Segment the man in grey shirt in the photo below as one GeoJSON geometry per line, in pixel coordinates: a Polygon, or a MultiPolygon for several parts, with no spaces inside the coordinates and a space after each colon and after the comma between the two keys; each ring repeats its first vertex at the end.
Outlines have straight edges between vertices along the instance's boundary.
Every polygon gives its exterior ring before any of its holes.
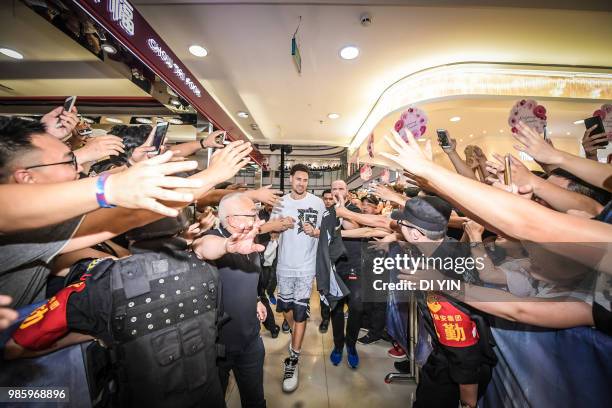
{"type": "Polygon", "coordinates": [[[79,227],[83,217],[77,217],[57,225],[0,237],[0,287],[3,293],[11,294],[13,298],[11,306],[17,308],[45,299],[45,292],[47,281],[51,272],[50,262],[59,254],[79,227]]]}

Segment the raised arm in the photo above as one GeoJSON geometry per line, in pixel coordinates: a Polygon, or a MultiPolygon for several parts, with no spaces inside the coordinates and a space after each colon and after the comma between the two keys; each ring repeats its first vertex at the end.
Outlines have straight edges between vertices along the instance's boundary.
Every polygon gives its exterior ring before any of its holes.
{"type": "Polygon", "coordinates": [[[519,132],[512,135],[521,144],[515,145],[515,149],[525,152],[533,157],[537,161],[548,164],[557,166],[571,173],[592,185],[612,191],[612,166],[592,160],[579,157],[556,149],[544,141],[543,138],[530,128],[521,123],[516,126],[519,132]]]}

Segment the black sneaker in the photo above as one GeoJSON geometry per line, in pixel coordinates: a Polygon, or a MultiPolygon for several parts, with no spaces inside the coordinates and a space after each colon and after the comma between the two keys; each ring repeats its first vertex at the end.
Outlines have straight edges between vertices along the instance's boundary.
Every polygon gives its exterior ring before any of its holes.
{"type": "Polygon", "coordinates": [[[357,342],[363,345],[366,345],[373,344],[383,339],[380,338],[382,337],[375,337],[373,336],[369,333],[359,338],[358,338],[357,342]]]}
{"type": "Polygon", "coordinates": [[[409,374],[410,372],[410,364],[409,360],[405,360],[403,361],[395,362],[394,365],[395,369],[404,374],[409,374]]]}
{"type": "Polygon", "coordinates": [[[280,327],[277,325],[276,324],[272,330],[270,330],[271,336],[273,338],[277,338],[279,334],[280,330],[280,327]]]}
{"type": "Polygon", "coordinates": [[[287,321],[285,320],[284,320],[282,325],[282,329],[283,333],[290,333],[291,331],[291,330],[287,321]]]}
{"type": "Polygon", "coordinates": [[[321,333],[325,333],[328,331],[329,321],[330,320],[323,320],[320,325],[319,328],[319,332],[321,333]]]}

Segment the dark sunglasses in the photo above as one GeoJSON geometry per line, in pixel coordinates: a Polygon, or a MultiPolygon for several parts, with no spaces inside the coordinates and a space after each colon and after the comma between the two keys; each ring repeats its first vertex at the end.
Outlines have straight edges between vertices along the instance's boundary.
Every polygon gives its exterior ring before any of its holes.
{"type": "Polygon", "coordinates": [[[71,164],[74,167],[75,171],[78,171],[78,163],[76,157],[72,151],[69,152],[70,160],[54,163],[47,164],[43,164],[25,167],[26,170],[30,169],[35,168],[50,166],[67,164],[71,164]]]}

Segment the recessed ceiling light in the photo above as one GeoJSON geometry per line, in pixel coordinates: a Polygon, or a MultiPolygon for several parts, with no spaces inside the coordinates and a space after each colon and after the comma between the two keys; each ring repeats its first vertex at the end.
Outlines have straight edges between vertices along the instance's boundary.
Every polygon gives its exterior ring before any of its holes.
{"type": "Polygon", "coordinates": [[[170,102],[170,104],[177,106],[180,106],[181,104],[181,102],[176,99],[171,99],[170,102]]]}
{"type": "Polygon", "coordinates": [[[106,119],[108,122],[120,124],[121,123],[123,123],[124,122],[120,119],[112,117],[106,117],[106,119]]]}
{"type": "Polygon", "coordinates": [[[482,131],[483,134],[487,134],[487,131],[485,130],[482,131]]]}
{"type": "Polygon", "coordinates": [[[354,46],[346,46],[341,49],[339,54],[341,58],[346,60],[350,60],[354,59],[358,57],[360,52],[358,48],[354,46]]]}
{"type": "Polygon", "coordinates": [[[472,138],[473,138],[473,134],[470,134],[469,137],[472,138]]]}
{"type": "Polygon", "coordinates": [[[110,54],[115,54],[117,51],[115,47],[113,45],[109,44],[104,44],[100,47],[107,53],[110,54]]]}
{"type": "Polygon", "coordinates": [[[239,111],[238,113],[237,111],[237,116],[241,118],[248,118],[249,116],[249,114],[248,113],[243,111],[239,111]]]}
{"type": "Polygon", "coordinates": [[[193,55],[199,57],[204,57],[208,55],[208,51],[204,47],[197,45],[191,45],[189,48],[189,52],[193,55]]]}
{"type": "Polygon", "coordinates": [[[453,116],[455,117],[451,117],[450,120],[452,122],[457,122],[461,120],[461,117],[457,116],[453,116]]]}
{"type": "Polygon", "coordinates": [[[502,133],[505,131],[502,129],[500,129],[499,132],[502,133]]]}
{"type": "Polygon", "coordinates": [[[566,135],[569,136],[571,135],[571,132],[566,132],[566,135]]]}
{"type": "Polygon", "coordinates": [[[0,53],[6,56],[14,59],[18,59],[20,60],[24,58],[22,54],[15,50],[7,48],[0,48],[0,53]]]}
{"type": "Polygon", "coordinates": [[[135,122],[136,121],[143,124],[152,124],[152,120],[148,118],[138,117],[139,118],[135,118],[135,122]]]}
{"type": "Polygon", "coordinates": [[[584,122],[584,120],[579,120],[572,122],[576,125],[583,124],[584,122]]]}
{"type": "Polygon", "coordinates": [[[172,124],[178,125],[183,124],[183,121],[181,119],[175,118],[168,118],[167,121],[172,124]]]}
{"type": "Polygon", "coordinates": [[[337,119],[341,116],[339,114],[335,113],[330,113],[326,116],[330,119],[337,119]]]}
{"type": "Polygon", "coordinates": [[[459,138],[459,142],[463,142],[463,141],[462,137],[460,140],[459,138]]]}

